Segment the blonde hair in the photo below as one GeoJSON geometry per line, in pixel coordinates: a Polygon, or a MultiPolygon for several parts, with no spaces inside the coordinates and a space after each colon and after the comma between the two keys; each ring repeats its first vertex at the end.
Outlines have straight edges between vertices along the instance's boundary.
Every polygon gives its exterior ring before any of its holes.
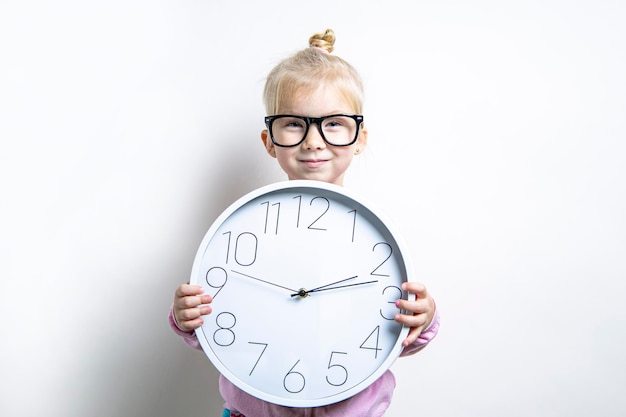
{"type": "Polygon", "coordinates": [[[263,96],[267,115],[279,114],[286,104],[297,95],[311,92],[324,82],[335,87],[351,106],[356,115],[362,113],[364,95],[362,81],[354,67],[340,57],[330,54],[334,50],[335,34],[331,29],[327,29],[324,33],[312,35],[309,39],[309,47],[304,49],[285,59],[275,66],[267,77],[263,96]]]}

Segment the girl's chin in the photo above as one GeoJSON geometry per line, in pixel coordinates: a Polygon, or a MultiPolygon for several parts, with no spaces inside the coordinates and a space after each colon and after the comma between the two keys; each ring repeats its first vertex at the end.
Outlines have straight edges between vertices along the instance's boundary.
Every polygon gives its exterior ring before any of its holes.
{"type": "Polygon", "coordinates": [[[343,186],[343,176],[337,177],[331,177],[327,175],[320,174],[309,174],[311,173],[305,175],[289,176],[288,177],[289,180],[311,180],[332,183],[336,185],[343,186]]]}

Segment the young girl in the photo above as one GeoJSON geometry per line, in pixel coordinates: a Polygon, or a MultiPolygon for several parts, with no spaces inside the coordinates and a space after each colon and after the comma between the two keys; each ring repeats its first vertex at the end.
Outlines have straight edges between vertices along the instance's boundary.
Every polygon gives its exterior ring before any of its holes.
{"type": "MultiPolygon", "coordinates": [[[[331,54],[335,39],[334,33],[329,29],[323,34],[313,35],[309,40],[309,47],[282,61],[270,72],[265,85],[264,97],[267,115],[293,115],[290,119],[266,117],[267,128],[261,132],[261,139],[269,155],[275,158],[290,180],[305,179],[324,181],[342,186],[345,174],[354,156],[362,153],[367,143],[368,132],[354,115],[362,115],[363,90],[360,77],[352,66],[342,59],[331,54]],[[345,115],[340,117],[324,118],[332,115],[345,115]]],[[[226,401],[223,416],[265,417],[270,416],[330,416],[371,417],[382,416],[389,406],[396,380],[389,370],[369,387],[355,396],[335,404],[308,409],[285,407],[259,400],[242,391],[222,376],[219,381],[220,393],[226,401]]],[[[395,320],[410,327],[401,356],[411,355],[424,348],[437,333],[439,323],[434,301],[423,284],[413,282],[403,284],[403,290],[415,293],[415,301],[399,300],[398,307],[411,314],[396,314],[395,320]]],[[[202,349],[193,331],[204,323],[202,316],[210,314],[212,297],[204,294],[200,286],[184,284],[177,288],[169,318],[172,329],[194,348],[202,349]]]]}

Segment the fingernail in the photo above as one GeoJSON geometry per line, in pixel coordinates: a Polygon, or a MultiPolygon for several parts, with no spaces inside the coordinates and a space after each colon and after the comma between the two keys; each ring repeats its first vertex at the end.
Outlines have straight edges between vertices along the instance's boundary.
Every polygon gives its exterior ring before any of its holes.
{"type": "Polygon", "coordinates": [[[397,307],[399,307],[400,301],[398,300],[396,300],[395,305],[397,307]]]}

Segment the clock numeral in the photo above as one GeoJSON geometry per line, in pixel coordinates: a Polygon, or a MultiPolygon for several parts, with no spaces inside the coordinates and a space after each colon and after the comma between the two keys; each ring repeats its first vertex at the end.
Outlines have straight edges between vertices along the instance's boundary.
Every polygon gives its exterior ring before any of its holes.
{"type": "Polygon", "coordinates": [[[384,274],[378,272],[381,267],[391,258],[393,251],[392,247],[389,243],[385,242],[379,242],[374,245],[372,251],[376,252],[379,247],[378,252],[382,252],[383,256],[387,257],[375,268],[374,268],[370,274],[374,276],[378,276],[389,277],[389,274],[384,274]]]}
{"type": "MultiPolygon", "coordinates": [[[[310,230],[315,230],[326,231],[327,229],[323,224],[323,217],[329,212],[331,204],[327,198],[322,196],[313,196],[308,204],[313,208],[312,216],[315,217],[306,228],[310,230]]],[[[265,217],[263,231],[264,234],[271,233],[270,227],[274,225],[273,233],[277,235],[279,227],[281,203],[272,203],[268,200],[259,204],[265,205],[265,217]],[[271,207],[276,207],[275,214],[275,220],[272,214],[271,207]]],[[[297,195],[292,198],[297,201],[297,206],[295,227],[299,229],[302,216],[302,207],[303,195],[297,195]]],[[[353,210],[354,214],[352,236],[352,240],[354,240],[354,232],[356,217],[356,210],[353,210]]]]}
{"type": "Polygon", "coordinates": [[[220,267],[212,267],[207,271],[205,279],[208,285],[213,288],[215,288],[218,290],[211,296],[216,297],[217,295],[227,283],[228,274],[227,274],[226,270],[220,267]]]}
{"type": "Polygon", "coordinates": [[[301,392],[305,388],[306,382],[304,376],[299,372],[293,371],[300,361],[299,359],[289,371],[285,376],[283,380],[283,385],[286,391],[290,392],[295,394],[301,392]]]}
{"type": "Polygon", "coordinates": [[[302,200],[302,195],[296,195],[298,196],[294,196],[293,199],[297,199],[298,201],[297,215],[296,222],[296,228],[299,228],[300,223],[300,219],[302,200]]]}
{"type": "Polygon", "coordinates": [[[218,345],[224,347],[232,345],[235,341],[236,337],[234,332],[232,329],[236,324],[236,319],[235,315],[229,312],[222,312],[216,316],[216,324],[219,328],[214,332],[213,337],[214,342],[218,345]]]}
{"type": "Polygon", "coordinates": [[[228,264],[230,256],[231,239],[232,233],[233,232],[227,231],[229,232],[224,232],[222,235],[228,236],[227,237],[226,256],[225,263],[228,264]]]}
{"type": "MultiPolygon", "coordinates": [[[[277,235],[278,233],[278,228],[280,216],[280,209],[281,203],[279,202],[277,203],[271,204],[271,207],[276,207],[275,225],[274,234],[277,235]]],[[[265,221],[264,228],[264,234],[267,234],[269,221],[270,211],[270,204],[269,200],[264,202],[260,204],[262,205],[266,205],[265,221]]]]}
{"type": "MultiPolygon", "coordinates": [[[[236,263],[242,266],[251,266],[256,260],[258,248],[258,239],[255,234],[248,232],[244,232],[239,234],[235,240],[234,259],[236,263]]],[[[228,264],[230,259],[230,252],[232,231],[229,231],[222,234],[228,236],[225,264],[228,264]]]]}
{"type": "Polygon", "coordinates": [[[336,386],[340,386],[346,383],[348,377],[348,373],[347,369],[343,366],[333,362],[333,355],[347,355],[347,352],[340,352],[332,351],[330,357],[328,367],[329,370],[332,377],[326,376],[326,381],[331,385],[336,386]]]}
{"type": "Polygon", "coordinates": [[[402,290],[395,286],[388,286],[383,289],[382,294],[384,296],[386,296],[386,303],[392,305],[393,307],[392,309],[388,305],[384,312],[383,309],[380,309],[380,314],[384,319],[389,320],[394,320],[395,313],[400,311],[395,305],[397,300],[402,297],[402,290]],[[384,313],[393,311],[393,314],[390,313],[390,317],[384,313]],[[390,295],[386,295],[387,292],[390,295]]]}
{"type": "Polygon", "coordinates": [[[258,364],[265,351],[266,350],[268,345],[267,343],[253,342],[247,342],[250,344],[263,346],[262,350],[254,365],[251,370],[249,374],[250,377],[258,364]]]}
{"type": "Polygon", "coordinates": [[[357,210],[355,209],[347,212],[350,213],[354,213],[352,220],[352,225],[351,240],[352,244],[354,242],[355,232],[356,222],[357,214],[357,210]]]}
{"type": "Polygon", "coordinates": [[[382,350],[379,346],[380,326],[376,326],[376,327],[368,336],[363,342],[360,346],[361,349],[372,350],[374,351],[374,358],[378,358],[377,357],[378,352],[382,350]]]}
{"type": "Polygon", "coordinates": [[[311,199],[310,203],[311,207],[317,199],[322,201],[322,212],[308,227],[308,229],[313,230],[319,230],[324,231],[328,229],[320,227],[315,226],[318,221],[327,213],[330,207],[330,202],[327,198],[318,196],[311,199]]]}
{"type": "Polygon", "coordinates": [[[251,265],[255,262],[257,253],[258,245],[258,239],[253,233],[245,232],[239,235],[236,240],[235,247],[235,253],[234,255],[236,263],[242,266],[247,266],[251,265]]]}

